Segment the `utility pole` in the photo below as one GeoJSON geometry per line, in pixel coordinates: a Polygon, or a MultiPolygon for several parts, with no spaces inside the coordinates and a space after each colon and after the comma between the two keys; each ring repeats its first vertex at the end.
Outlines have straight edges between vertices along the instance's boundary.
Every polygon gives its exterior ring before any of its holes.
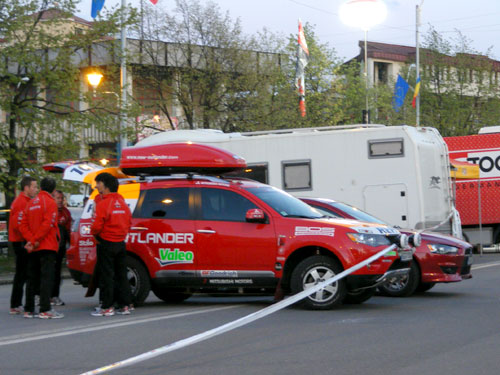
{"type": "Polygon", "coordinates": [[[120,125],[119,129],[120,135],[119,147],[117,159],[118,163],[120,161],[121,155],[122,150],[126,147],[128,142],[126,133],[123,131],[127,130],[127,118],[126,114],[127,102],[127,88],[126,55],[126,43],[127,45],[126,36],[126,4],[125,0],[122,0],[121,3],[122,10],[121,27],[121,54],[120,77],[121,98],[120,115],[120,125]]]}
{"type": "MultiPolygon", "coordinates": [[[[420,62],[419,43],[419,35],[420,17],[421,7],[423,4],[424,0],[422,0],[421,4],[420,5],[416,5],[416,83],[419,82],[420,76],[420,71],[419,66],[420,62]]],[[[415,109],[416,107],[416,127],[420,127],[420,93],[416,98],[415,109]]]]}

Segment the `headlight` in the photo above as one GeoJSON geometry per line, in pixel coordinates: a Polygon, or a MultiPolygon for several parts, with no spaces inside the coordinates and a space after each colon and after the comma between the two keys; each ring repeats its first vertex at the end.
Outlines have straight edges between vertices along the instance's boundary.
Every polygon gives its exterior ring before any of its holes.
{"type": "Polygon", "coordinates": [[[377,234],[357,233],[347,233],[347,235],[353,242],[375,247],[384,245],[386,246],[391,244],[390,240],[386,236],[377,234]]]}
{"type": "Polygon", "coordinates": [[[441,244],[429,244],[427,245],[431,253],[442,254],[457,254],[459,250],[459,248],[452,246],[441,244]]]}

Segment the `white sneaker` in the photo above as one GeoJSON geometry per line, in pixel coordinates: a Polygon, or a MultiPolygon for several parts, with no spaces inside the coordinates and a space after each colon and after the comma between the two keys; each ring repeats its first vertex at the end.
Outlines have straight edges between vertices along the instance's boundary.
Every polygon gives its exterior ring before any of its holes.
{"type": "Polygon", "coordinates": [[[58,297],[53,297],[50,302],[52,306],[60,306],[65,305],[65,302],[63,301],[58,297]]]}

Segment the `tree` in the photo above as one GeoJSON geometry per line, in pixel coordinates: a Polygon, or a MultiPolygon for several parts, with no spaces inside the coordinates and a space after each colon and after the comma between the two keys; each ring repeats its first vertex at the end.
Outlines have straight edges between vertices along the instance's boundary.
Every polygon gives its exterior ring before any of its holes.
{"type": "MultiPolygon", "coordinates": [[[[93,23],[69,22],[76,10],[77,0],[0,0],[0,110],[4,115],[0,122],[0,184],[5,192],[8,206],[14,197],[16,181],[21,173],[33,172],[39,160],[49,161],[75,153],[81,140],[78,136],[83,128],[93,125],[107,129],[115,121],[116,111],[109,111],[105,102],[93,101],[91,93],[82,92],[82,70],[89,62],[87,57],[93,44],[102,42],[102,48],[112,47],[109,36],[118,31],[120,22],[120,12],[115,10],[93,23]]],[[[126,22],[133,21],[132,12],[126,22]]]]}

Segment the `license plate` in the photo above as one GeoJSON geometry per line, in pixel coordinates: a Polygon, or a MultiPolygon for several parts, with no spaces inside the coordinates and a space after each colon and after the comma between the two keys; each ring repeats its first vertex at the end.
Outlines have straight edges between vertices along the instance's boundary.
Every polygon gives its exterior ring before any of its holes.
{"type": "Polygon", "coordinates": [[[412,258],[412,252],[410,251],[404,251],[399,253],[401,261],[410,261],[412,258]]]}

